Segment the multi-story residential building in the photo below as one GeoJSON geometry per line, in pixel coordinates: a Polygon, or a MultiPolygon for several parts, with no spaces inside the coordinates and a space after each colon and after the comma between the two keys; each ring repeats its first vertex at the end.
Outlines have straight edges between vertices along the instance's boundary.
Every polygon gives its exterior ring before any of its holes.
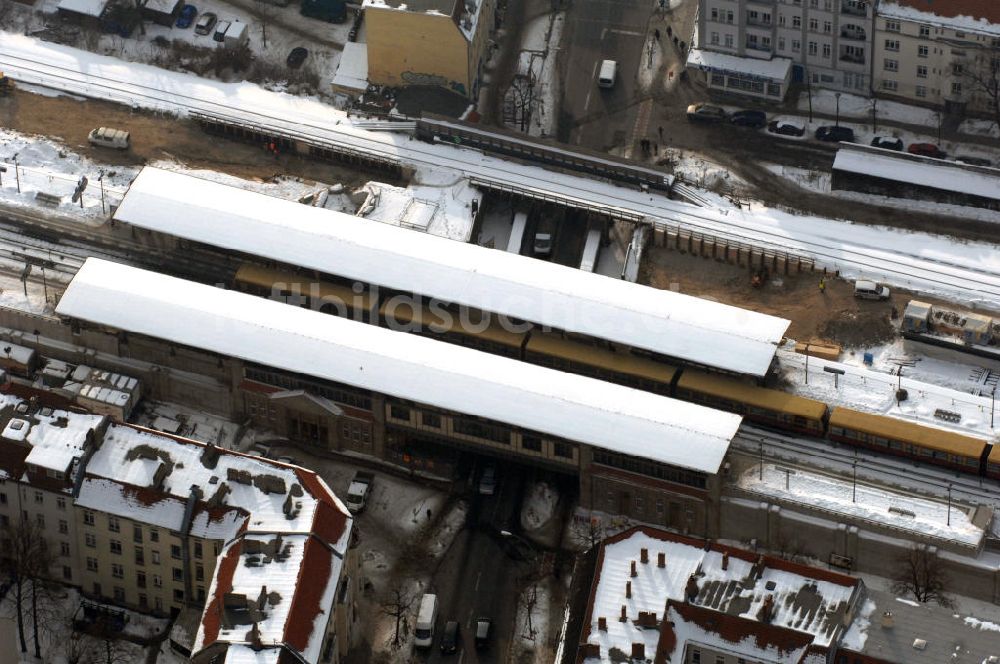
{"type": "Polygon", "coordinates": [[[701,0],[698,13],[696,42],[687,64],[705,71],[709,88],[781,101],[790,82],[805,82],[837,90],[868,94],[871,88],[872,27],[874,12],[873,4],[865,0],[701,0]]]}
{"type": "Polygon", "coordinates": [[[938,107],[947,113],[981,112],[990,110],[991,98],[977,79],[995,85],[1000,59],[1000,3],[977,0],[953,0],[949,2],[932,4],[922,0],[884,0],[879,4],[875,30],[873,79],[876,94],[938,107]]]}
{"type": "Polygon", "coordinates": [[[359,581],[357,553],[351,547],[353,521],[324,482],[311,471],[113,422],[109,416],[81,414],[41,405],[56,394],[39,389],[27,400],[31,388],[8,382],[0,409],[0,467],[6,475],[0,483],[0,518],[36,520],[58,557],[50,576],[79,587],[86,596],[157,614],[176,614],[186,607],[205,607],[191,660],[199,662],[245,661],[244,650],[256,651],[257,661],[273,661],[336,662],[348,648],[359,581]]]}
{"type": "Polygon", "coordinates": [[[490,36],[497,25],[496,0],[425,0],[401,2],[397,0],[365,0],[363,4],[365,15],[368,73],[368,82],[390,86],[423,85],[442,87],[472,99],[478,95],[485,63],[490,53],[490,36]]]}

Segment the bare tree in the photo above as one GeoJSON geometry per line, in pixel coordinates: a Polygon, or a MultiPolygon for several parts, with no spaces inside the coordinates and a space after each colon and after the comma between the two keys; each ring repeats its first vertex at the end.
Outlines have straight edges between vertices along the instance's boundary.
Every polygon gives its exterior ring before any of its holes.
{"type": "Polygon", "coordinates": [[[605,527],[599,518],[590,514],[586,523],[575,522],[572,529],[574,540],[586,550],[590,550],[596,546],[606,538],[607,534],[605,527]]]}
{"type": "Polygon", "coordinates": [[[530,640],[534,640],[536,631],[533,626],[532,618],[534,613],[537,602],[537,584],[533,582],[528,585],[520,595],[518,599],[520,609],[526,617],[524,631],[521,636],[530,640]]]}
{"type": "Polygon", "coordinates": [[[387,591],[380,604],[381,612],[395,619],[395,627],[392,645],[395,649],[400,646],[401,632],[405,626],[405,622],[415,599],[415,595],[401,584],[387,591]]]}
{"type": "Polygon", "coordinates": [[[126,646],[124,642],[110,637],[96,637],[74,631],[69,638],[64,640],[62,647],[62,652],[67,664],[129,664],[134,658],[133,650],[126,646]]]}
{"type": "Polygon", "coordinates": [[[985,99],[987,111],[996,126],[1000,128],[1000,48],[987,48],[978,50],[973,61],[955,65],[961,67],[962,79],[970,89],[973,97],[979,96],[985,99]]]}
{"type": "Polygon", "coordinates": [[[954,602],[944,591],[950,581],[942,566],[941,561],[933,551],[922,545],[913,545],[910,550],[898,556],[896,561],[898,568],[892,580],[891,588],[892,592],[903,595],[910,594],[921,603],[935,602],[946,607],[953,606],[954,602]]]}
{"type": "Polygon", "coordinates": [[[12,579],[12,599],[16,614],[18,635],[22,654],[28,651],[24,628],[25,612],[30,613],[34,634],[33,641],[35,657],[41,660],[41,652],[39,628],[39,604],[44,591],[40,586],[49,575],[52,559],[51,549],[42,529],[35,521],[23,518],[15,522],[10,522],[2,527],[0,538],[10,543],[4,563],[4,570],[12,579]]]}
{"type": "Polygon", "coordinates": [[[272,23],[277,13],[278,8],[275,3],[270,0],[256,0],[256,16],[261,25],[262,39],[262,45],[265,50],[267,49],[267,26],[272,23]]]}
{"type": "Polygon", "coordinates": [[[503,104],[504,108],[504,124],[515,126],[521,131],[526,131],[531,117],[533,94],[533,82],[527,75],[516,75],[513,80],[505,95],[503,104]]]}

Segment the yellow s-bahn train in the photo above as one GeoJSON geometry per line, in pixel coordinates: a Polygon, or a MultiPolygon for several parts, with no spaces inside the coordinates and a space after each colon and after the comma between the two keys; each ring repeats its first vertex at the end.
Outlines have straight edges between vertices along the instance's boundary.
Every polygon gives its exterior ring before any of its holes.
{"type": "Polygon", "coordinates": [[[884,416],[840,407],[830,408],[827,403],[752,384],[732,377],[690,368],[678,367],[597,341],[590,343],[521,324],[523,331],[507,330],[490,317],[488,321],[461,321],[458,310],[437,304],[430,306],[406,297],[399,301],[389,292],[381,303],[369,290],[325,281],[283,270],[245,264],[236,273],[233,284],[236,289],[384,327],[414,333],[559,370],[579,374],[740,414],[748,421],[762,426],[830,440],[1000,480],[1000,445],[992,446],[982,439],[884,416]]]}

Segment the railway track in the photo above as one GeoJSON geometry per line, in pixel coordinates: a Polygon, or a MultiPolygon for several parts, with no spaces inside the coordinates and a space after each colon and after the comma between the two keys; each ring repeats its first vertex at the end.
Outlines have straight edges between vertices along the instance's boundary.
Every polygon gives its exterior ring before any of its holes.
{"type": "Polygon", "coordinates": [[[952,497],[1000,506],[1000,483],[990,479],[944,470],[901,458],[896,458],[822,439],[800,438],[743,424],[733,442],[733,447],[749,457],[760,458],[762,448],[765,462],[781,461],[814,469],[830,471],[848,476],[852,474],[857,462],[857,478],[868,483],[889,484],[903,491],[917,493],[938,499],[945,499],[950,485],[952,497]]]}
{"type": "Polygon", "coordinates": [[[526,175],[522,165],[483,155],[476,151],[400,139],[383,133],[368,132],[339,121],[323,121],[307,114],[291,119],[258,110],[234,108],[231,103],[175,92],[94,73],[84,75],[68,67],[34,61],[9,52],[0,56],[0,63],[13,77],[71,92],[177,113],[195,111],[213,116],[222,121],[246,124],[249,120],[263,129],[311,143],[337,144],[396,163],[414,166],[451,166],[471,176],[522,184],[529,178],[537,190],[623,207],[664,228],[673,226],[757,246],[813,256],[817,263],[832,269],[857,273],[916,290],[945,290],[959,300],[973,300],[1000,304],[1000,271],[864,245],[853,245],[815,233],[791,233],[755,219],[747,212],[694,206],[581,177],[558,174],[539,168],[526,175]]]}

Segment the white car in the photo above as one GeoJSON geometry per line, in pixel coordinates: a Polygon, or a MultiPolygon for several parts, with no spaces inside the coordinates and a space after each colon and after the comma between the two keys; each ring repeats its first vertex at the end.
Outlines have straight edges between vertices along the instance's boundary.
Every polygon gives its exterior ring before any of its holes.
{"type": "Polygon", "coordinates": [[[496,488],[496,470],[494,466],[486,466],[484,469],[479,482],[479,493],[482,495],[494,495],[496,488]]]}
{"type": "Polygon", "coordinates": [[[130,133],[127,131],[105,127],[101,127],[91,131],[88,135],[88,141],[95,146],[124,150],[130,148],[130,133]]]}

